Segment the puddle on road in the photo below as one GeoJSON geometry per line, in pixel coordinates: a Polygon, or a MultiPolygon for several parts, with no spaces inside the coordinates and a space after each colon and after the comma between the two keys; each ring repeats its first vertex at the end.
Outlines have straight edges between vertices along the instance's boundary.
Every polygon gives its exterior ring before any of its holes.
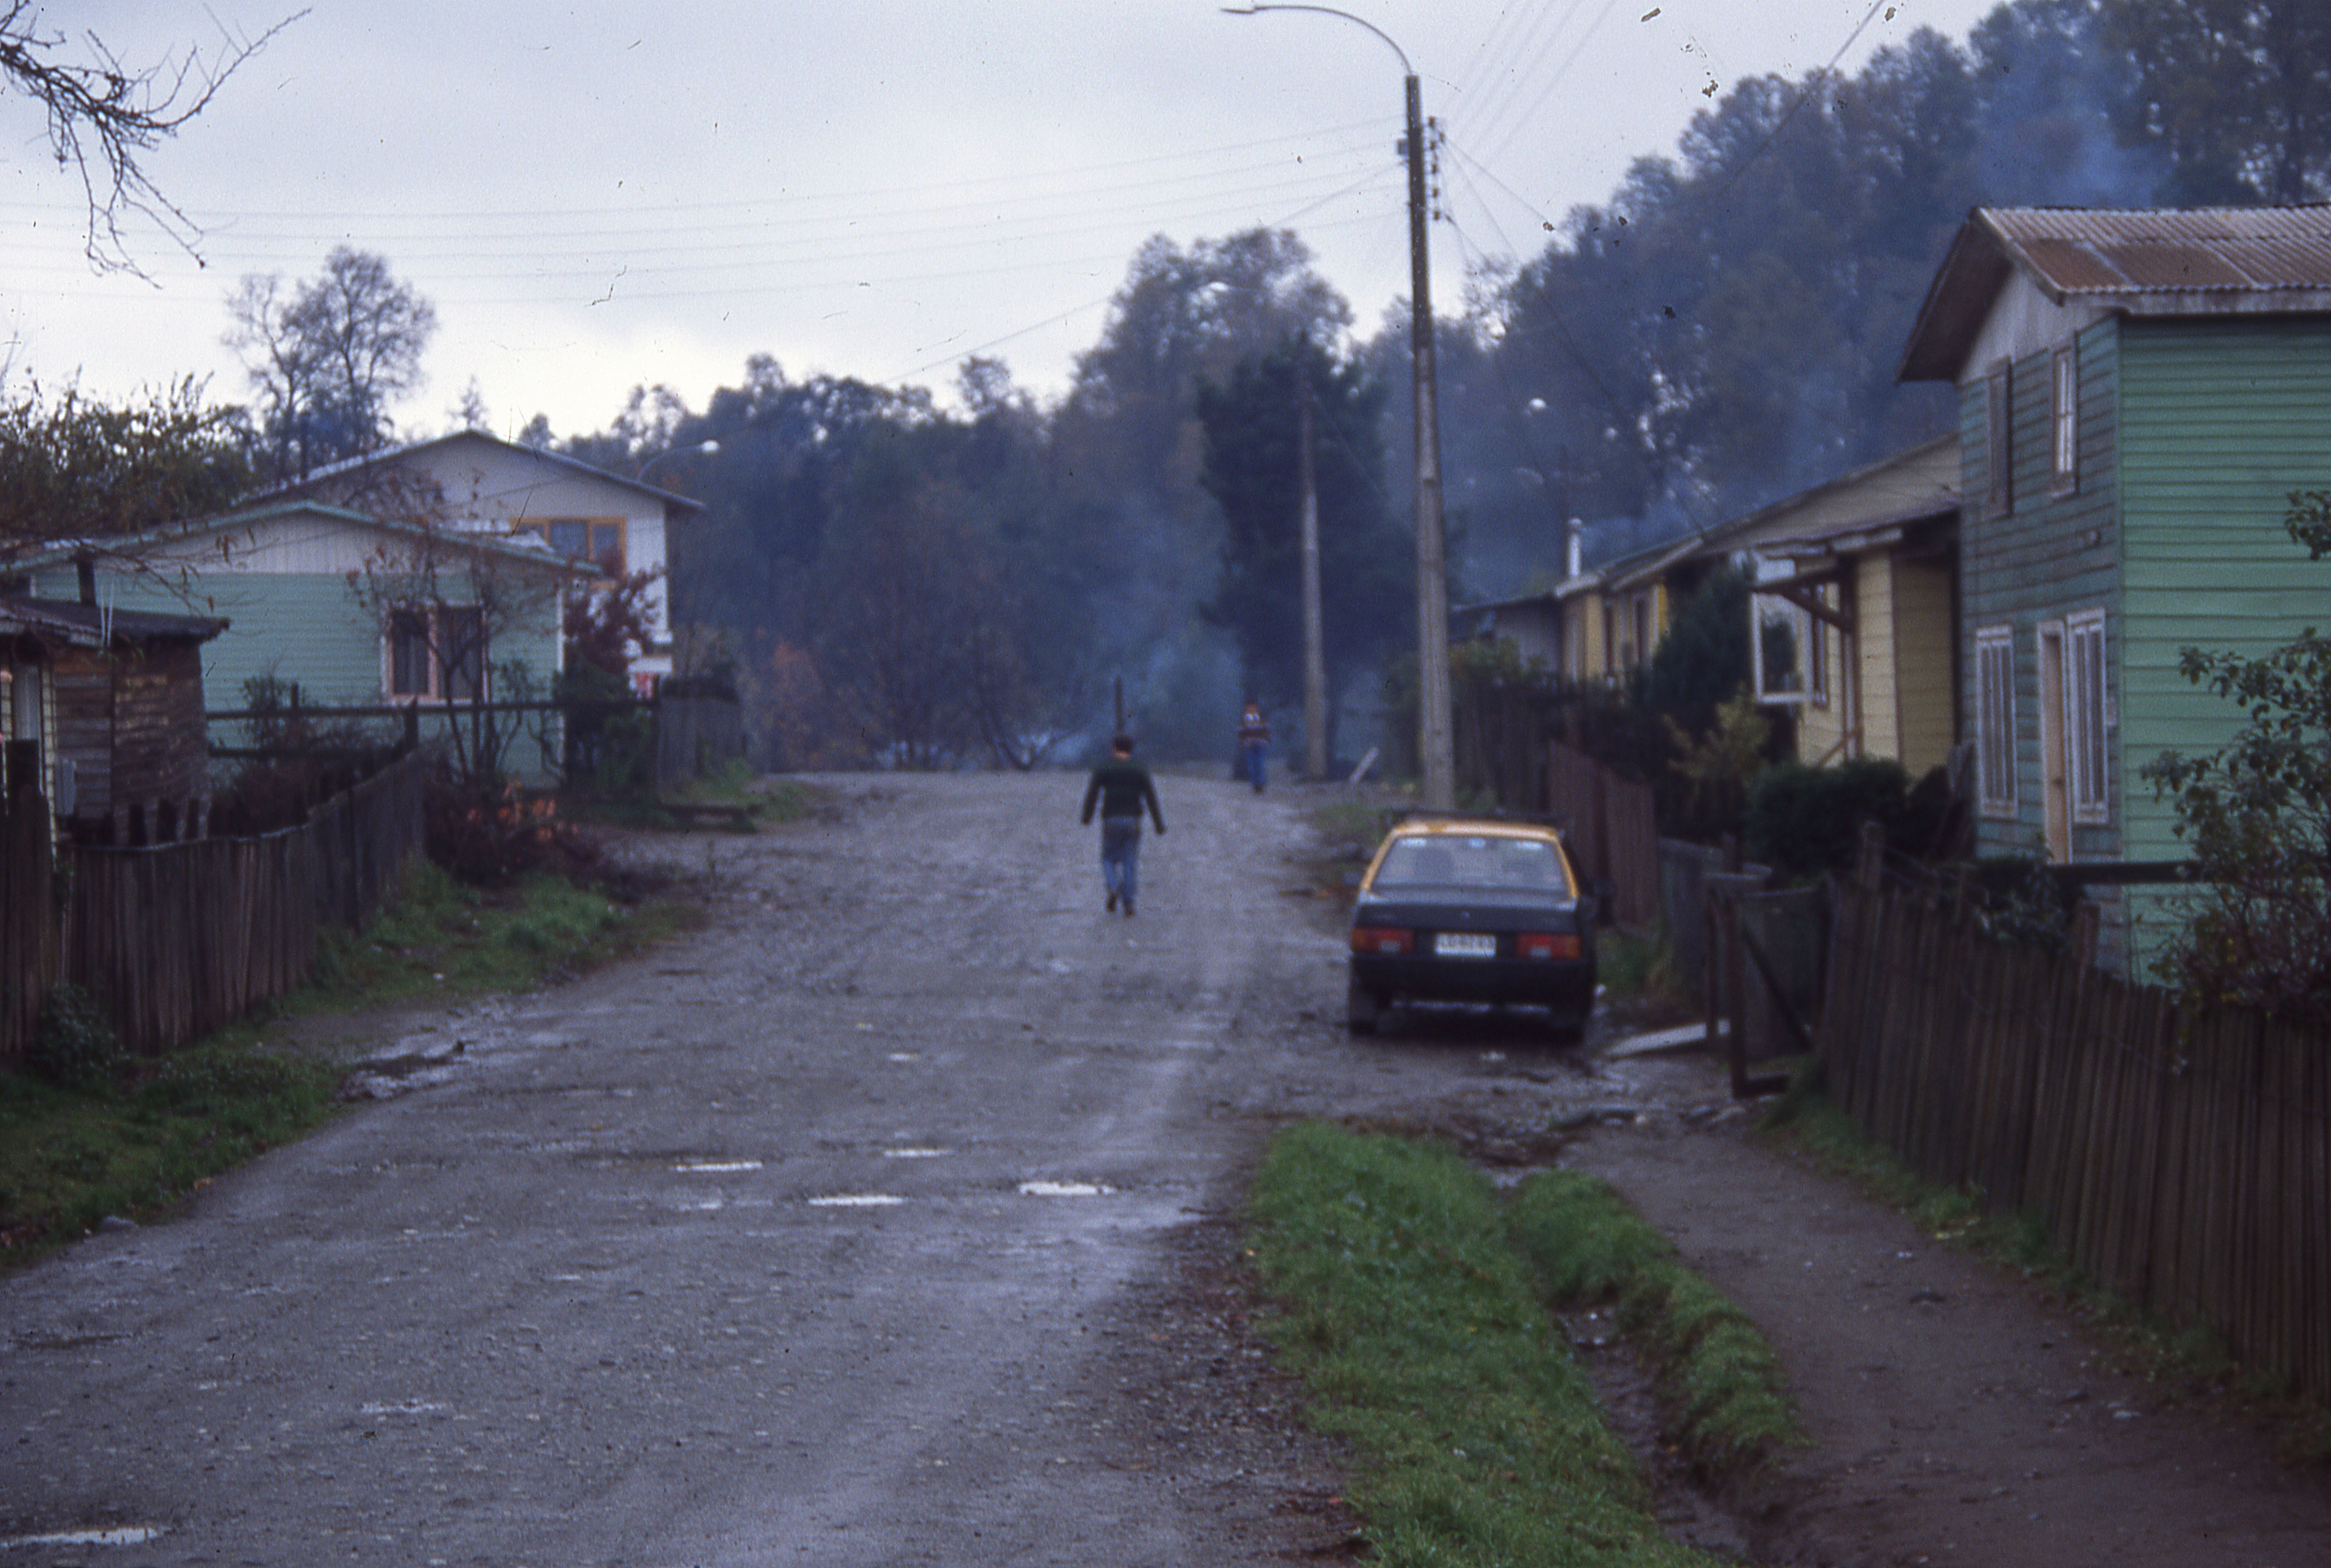
{"type": "Polygon", "coordinates": [[[1043,1197],[1091,1197],[1109,1194],[1115,1190],[1102,1183],[1036,1180],[1020,1183],[1016,1190],[1023,1195],[1043,1197]]]}
{"type": "Polygon", "coordinates": [[[680,1161],[672,1167],[675,1171],[686,1174],[713,1174],[750,1172],[764,1169],[764,1162],[756,1158],[737,1159],[696,1159],[680,1161]]]}
{"type": "Polygon", "coordinates": [[[904,1204],[905,1199],[899,1195],[873,1193],[870,1194],[836,1194],[813,1197],[807,1200],[808,1206],[838,1207],[885,1207],[904,1204]]]}
{"type": "Polygon", "coordinates": [[[894,1051],[888,1054],[887,1060],[893,1063],[912,1063],[921,1060],[919,1053],[906,1051],[894,1051]]]}
{"type": "Polygon", "coordinates": [[[881,1157],[888,1159],[923,1159],[942,1157],[953,1154],[951,1149],[937,1147],[899,1147],[881,1150],[881,1157]]]}
{"type": "Polygon", "coordinates": [[[104,1546],[126,1546],[149,1543],[166,1534],[166,1528],[158,1526],[116,1526],[28,1535],[0,1538],[0,1553],[24,1547],[89,1545],[104,1546]]]}
{"type": "Polygon", "coordinates": [[[442,1403],[417,1401],[408,1401],[398,1402],[372,1402],[358,1406],[358,1414],[373,1417],[397,1415],[418,1415],[445,1412],[450,1408],[442,1403]]]}

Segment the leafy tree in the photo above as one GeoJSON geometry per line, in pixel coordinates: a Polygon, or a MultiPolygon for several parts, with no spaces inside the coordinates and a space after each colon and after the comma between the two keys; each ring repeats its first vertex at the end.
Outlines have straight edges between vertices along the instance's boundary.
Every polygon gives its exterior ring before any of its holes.
{"type": "Polygon", "coordinates": [[[134,270],[123,238],[122,223],[131,214],[147,218],[190,252],[196,232],[194,223],[153,185],[140,160],[205,109],[233,71],[260,51],[288,22],[249,40],[223,31],[220,45],[207,54],[197,47],[150,65],[125,65],[95,33],[82,35],[81,58],[69,56],[67,36],[44,27],[36,0],[7,0],[0,8],[0,96],[15,95],[37,102],[46,119],[48,148],[59,166],[71,169],[83,187],[88,213],[86,254],[100,270],[134,270]]]}
{"type": "Polygon", "coordinates": [[[421,358],[437,326],[433,304],[393,276],[384,257],[343,245],[331,251],[319,277],[287,286],[280,275],[246,274],[227,301],[233,325],[222,340],[241,356],[258,401],[254,439],[274,477],[290,480],[328,463],[376,451],[391,439],[390,404],[422,384],[421,358]]]}
{"type": "Polygon", "coordinates": [[[72,388],[52,399],[35,386],[0,407],[0,560],[56,538],[108,539],[209,514],[230,505],[248,486],[248,472],[229,411],[205,404],[200,385],[188,378],[138,401],[114,405],[86,397],[72,388]]]}
{"type": "Polygon", "coordinates": [[[1202,482],[1220,507],[1224,525],[1219,584],[1203,610],[1208,619],[1231,630],[1242,653],[1248,694],[1276,706],[1301,692],[1300,428],[1302,403],[1311,400],[1319,528],[1321,597],[1331,747],[1336,714],[1352,680],[1401,639],[1413,577],[1413,549],[1386,515],[1382,438],[1384,391],[1356,360],[1339,360],[1314,342],[1293,338],[1234,367],[1226,384],[1201,384],[1196,410],[1205,435],[1202,482]]]}
{"type": "MultiPolygon", "coordinates": [[[[2203,1005],[2231,1002],[2331,1026],[2331,638],[2308,626],[2297,639],[2260,658],[2188,647],[2182,651],[2181,670],[2189,680],[2241,704],[2249,717],[2226,746],[2203,756],[2167,752],[2141,770],[2157,794],[2174,799],[2177,834],[2190,845],[2203,891],[2191,896],[2191,923],[2174,936],[2155,964],[2156,972],[2203,1005]]],[[[2286,526],[2317,562],[2331,555],[2331,490],[2292,494],[2286,526]]]]}
{"type": "Polygon", "coordinates": [[[2099,0],[2100,43],[2135,62],[2138,90],[2117,107],[2116,124],[2127,142],[2159,147],[2170,166],[2159,196],[2176,204],[2288,204],[2331,196],[2331,11],[2318,0],[2186,0],[2169,5],[2152,0],[2099,0]]]}

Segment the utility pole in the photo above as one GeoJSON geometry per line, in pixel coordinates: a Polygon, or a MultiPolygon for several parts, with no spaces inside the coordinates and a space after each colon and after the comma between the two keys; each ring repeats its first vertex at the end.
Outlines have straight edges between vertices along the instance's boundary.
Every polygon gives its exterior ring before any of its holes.
{"type": "Polygon", "coordinates": [[[1436,360],[1430,292],[1425,130],[1418,77],[1411,71],[1405,77],[1406,139],[1412,277],[1412,346],[1414,391],[1415,510],[1419,669],[1419,745],[1424,808],[1439,812],[1455,809],[1442,497],[1438,433],[1436,360]]]}
{"type": "Polygon", "coordinates": [[[1252,15],[1277,11],[1321,13],[1361,25],[1391,48],[1400,60],[1404,79],[1412,287],[1412,356],[1413,368],[1419,681],[1419,747],[1423,805],[1427,810],[1451,811],[1455,804],[1443,519],[1437,412],[1437,383],[1429,277],[1427,146],[1419,79],[1400,45],[1378,26],[1353,14],[1318,4],[1253,4],[1223,9],[1230,14],[1252,15]]]}
{"type": "Polygon", "coordinates": [[[1326,779],[1327,769],[1326,694],[1318,510],[1315,451],[1315,400],[1308,350],[1299,365],[1299,402],[1300,534],[1304,651],[1304,716],[1307,776],[1315,782],[1326,779]]]}

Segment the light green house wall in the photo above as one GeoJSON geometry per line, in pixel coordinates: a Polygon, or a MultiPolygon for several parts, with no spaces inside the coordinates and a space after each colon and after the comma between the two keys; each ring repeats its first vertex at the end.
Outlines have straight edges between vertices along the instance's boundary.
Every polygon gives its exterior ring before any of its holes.
{"type": "MultiPolygon", "coordinates": [[[[2331,618],[2331,563],[2311,564],[2283,527],[2291,490],[2331,485],[2331,319],[2225,318],[2192,319],[2107,318],[2078,332],[2081,408],[2078,490],[2061,498],[2049,493],[2049,356],[2041,352],[2013,363],[2014,502],[2003,517],[1986,511],[1985,392],[1979,378],[1961,386],[1967,518],[1962,542],[1963,679],[1974,691],[1974,632],[2003,622],[2014,628],[2018,777],[2016,814],[1982,819],[1977,837],[1984,852],[2043,851],[2036,627],[2092,607],[2106,611],[2109,824],[2072,827],[2075,860],[2182,860],[2173,809],[2140,775],[2145,765],[2171,748],[2199,752],[2224,745],[2244,718],[2241,709],[2178,673],[2187,646],[2261,653],[2331,618]]],[[[2174,894],[2140,889],[2100,899],[2128,965],[2140,972],[2174,915],[2174,894]]]]}
{"type": "MultiPolygon", "coordinates": [[[[2331,562],[2312,563],[2284,526],[2291,490],[2331,487],[2331,319],[2300,318],[2145,322],[2122,337],[2120,508],[2124,532],[2121,752],[2126,858],[2138,860],[2182,859],[2189,851],[2174,834],[2174,812],[2137,774],[2164,751],[2203,752],[2224,745],[2245,718],[2238,705],[2184,679],[2178,664],[2187,646],[2263,655],[2309,625],[2331,624],[2331,562]]],[[[2128,899],[2137,956],[2149,955],[2176,915],[2171,896],[2139,891],[2128,899]]]]}
{"type": "MultiPolygon", "coordinates": [[[[382,562],[395,559],[395,542],[367,518],[296,502],[218,527],[179,536],[147,549],[138,570],[100,565],[99,601],[118,608],[224,617],[229,628],[204,647],[204,698],[210,711],[232,711],[248,707],[246,682],[263,676],[298,684],[303,706],[374,706],[390,702],[382,613],[351,582],[383,580],[382,562]]],[[[560,604],[563,563],[504,555],[494,559],[496,595],[509,606],[491,631],[487,661],[496,670],[520,664],[536,697],[548,697],[561,666],[560,604]]],[[[48,559],[32,572],[36,594],[68,600],[78,595],[77,571],[68,559],[48,559]]],[[[507,755],[514,776],[531,785],[555,782],[538,745],[520,739],[507,755]]],[[[433,595],[446,604],[475,603],[477,584],[459,571],[439,576],[433,595]]],[[[445,717],[423,706],[422,736],[442,735],[445,717]]],[[[240,726],[214,726],[214,744],[243,745],[240,726]]],[[[395,719],[366,720],[385,736],[394,732],[395,719]]]]}

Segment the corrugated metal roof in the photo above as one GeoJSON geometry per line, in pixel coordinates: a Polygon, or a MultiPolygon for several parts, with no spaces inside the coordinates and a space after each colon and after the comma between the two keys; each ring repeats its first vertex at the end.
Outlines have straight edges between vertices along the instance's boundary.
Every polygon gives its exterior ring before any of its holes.
{"type": "Polygon", "coordinates": [[[1994,299],[2019,270],[2059,306],[2077,299],[2088,308],[2141,317],[2331,313],[2331,204],[2307,206],[2143,211],[2055,208],[1976,208],[1957,232],[1927,291],[1897,373],[1900,380],[1955,380],[1994,299]]]}
{"type": "Polygon", "coordinates": [[[2060,296],[2170,292],[2315,290],[2331,289],[2331,204],[2292,207],[2135,211],[2056,209],[1983,209],[1977,214],[2044,286],[2060,296]]]}

